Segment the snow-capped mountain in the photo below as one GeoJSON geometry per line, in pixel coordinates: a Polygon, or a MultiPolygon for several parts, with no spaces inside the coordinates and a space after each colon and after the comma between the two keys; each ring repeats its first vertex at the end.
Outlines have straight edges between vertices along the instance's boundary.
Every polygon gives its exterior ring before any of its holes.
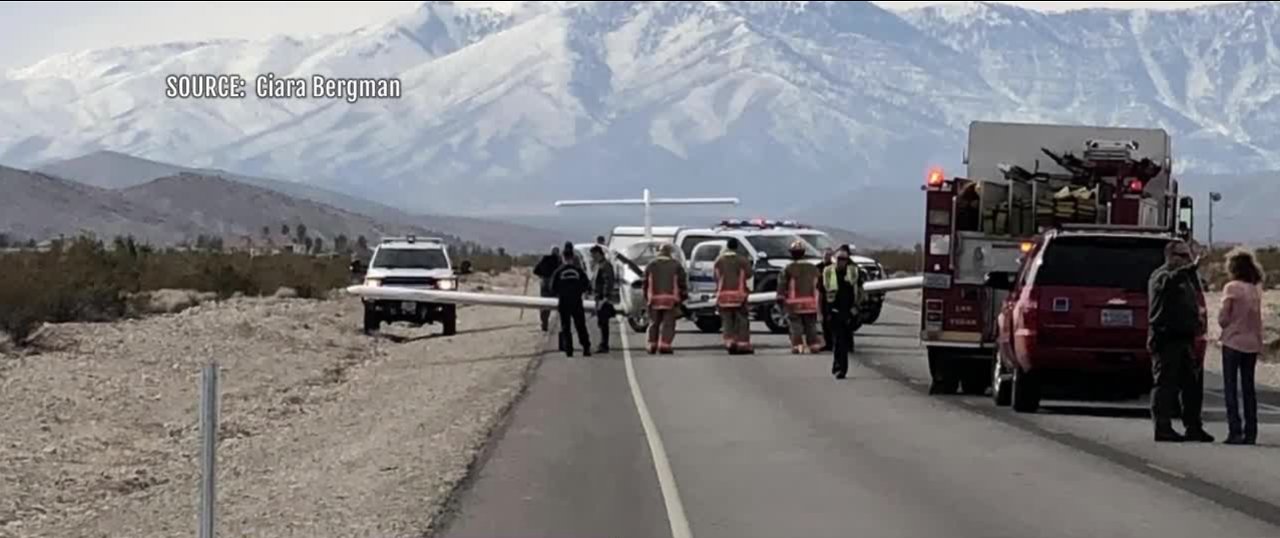
{"type": "MultiPolygon", "coordinates": [[[[471,214],[546,213],[555,198],[632,195],[643,185],[667,195],[738,195],[749,208],[793,213],[822,204],[831,223],[862,230],[883,227],[842,216],[831,204],[844,192],[877,192],[876,196],[913,196],[927,165],[959,166],[967,123],[981,119],[1164,127],[1173,134],[1178,168],[1185,173],[1231,173],[1280,168],[1280,134],[1270,127],[1280,112],[1280,51],[1272,29],[1280,30],[1280,8],[1269,2],[1248,2],[1178,11],[1088,10],[1049,14],[998,4],[974,2],[893,12],[867,2],[425,2],[417,11],[383,24],[340,35],[255,41],[226,40],[92,51],[53,57],[0,78],[0,163],[26,167],[104,149],[169,162],[307,182],[415,210],[471,214]],[[269,72],[279,77],[399,77],[403,97],[359,102],[254,98],[252,78],[269,72]],[[164,76],[176,73],[237,73],[249,79],[250,98],[241,100],[165,99],[164,76]]],[[[913,230],[920,220],[903,217],[901,225],[913,230]]]]}

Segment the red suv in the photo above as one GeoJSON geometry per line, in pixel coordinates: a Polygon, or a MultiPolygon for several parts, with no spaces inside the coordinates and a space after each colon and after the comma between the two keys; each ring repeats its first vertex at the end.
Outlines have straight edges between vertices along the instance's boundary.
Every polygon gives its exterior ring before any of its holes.
{"type": "MultiPolygon", "coordinates": [[[[1023,247],[1025,252],[1019,273],[992,273],[987,276],[987,286],[1008,292],[998,315],[997,355],[993,369],[992,396],[998,406],[1012,405],[1017,412],[1036,412],[1043,396],[1072,400],[1113,400],[1134,399],[1149,393],[1152,386],[1151,356],[1146,347],[1148,320],[1147,286],[1151,273],[1164,263],[1164,246],[1172,239],[1167,235],[1134,231],[1066,231],[1054,230],[1023,247]]],[[[1196,357],[1203,363],[1206,341],[1202,335],[1196,342],[1196,357]]],[[[1200,296],[1201,323],[1207,322],[1204,298],[1200,296]]]]}

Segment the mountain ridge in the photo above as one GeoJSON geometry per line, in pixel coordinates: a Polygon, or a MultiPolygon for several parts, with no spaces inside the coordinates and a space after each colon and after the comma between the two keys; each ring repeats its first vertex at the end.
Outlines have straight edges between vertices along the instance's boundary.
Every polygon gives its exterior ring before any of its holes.
{"type": "MultiPolygon", "coordinates": [[[[675,197],[710,190],[737,190],[746,211],[809,215],[841,228],[910,235],[920,222],[917,184],[929,164],[958,170],[968,121],[984,120],[1165,127],[1174,138],[1175,170],[1179,175],[1240,174],[1280,168],[1280,134],[1269,126],[1280,120],[1280,9],[1264,1],[1163,11],[1088,9],[1049,13],[983,2],[889,11],[867,2],[648,3],[644,2],[495,3],[425,2],[412,13],[356,31],[317,38],[197,43],[174,48],[132,48],[58,56],[12,72],[0,82],[0,161],[23,165],[105,149],[248,175],[305,179],[309,185],[364,197],[409,212],[441,212],[480,216],[555,214],[550,202],[557,198],[629,196],[642,185],[675,197]],[[309,100],[163,101],[157,74],[186,72],[401,77],[406,92],[402,100],[340,103],[309,100]]],[[[1247,197],[1255,185],[1235,185],[1232,196],[1247,197]]]]}

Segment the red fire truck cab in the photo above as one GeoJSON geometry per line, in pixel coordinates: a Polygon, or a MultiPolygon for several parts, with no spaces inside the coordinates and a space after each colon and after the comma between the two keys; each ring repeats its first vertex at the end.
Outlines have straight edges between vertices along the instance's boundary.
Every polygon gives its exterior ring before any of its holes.
{"type": "MultiPolygon", "coordinates": [[[[920,340],[927,350],[932,394],[983,394],[1005,373],[996,359],[1001,328],[997,321],[1018,279],[1041,252],[1036,247],[1067,229],[1090,230],[1096,234],[1126,232],[1189,238],[1194,224],[1191,198],[1179,196],[1177,184],[1171,177],[1170,139],[1164,130],[1085,126],[974,122],[970,125],[965,177],[949,177],[937,169],[930,171],[924,186],[926,207],[923,258],[924,284],[920,323],[920,340]],[[1006,285],[992,285],[1003,275],[1010,280],[1006,285]]],[[[1065,258],[1068,265],[1093,263],[1089,258],[1065,258]]],[[[993,397],[1001,398],[998,382],[993,397]]]]}

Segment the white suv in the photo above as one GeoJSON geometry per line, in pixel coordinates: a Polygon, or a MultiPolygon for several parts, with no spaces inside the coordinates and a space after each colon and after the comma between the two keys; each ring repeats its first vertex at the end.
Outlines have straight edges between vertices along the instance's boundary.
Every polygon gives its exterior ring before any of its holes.
{"type": "MultiPolygon", "coordinates": [[[[364,285],[447,290],[458,290],[458,276],[468,274],[470,270],[470,263],[464,261],[459,271],[455,272],[444,242],[438,238],[419,238],[411,235],[406,237],[386,237],[375,249],[364,277],[364,285]]],[[[444,336],[456,334],[456,306],[451,304],[407,301],[362,299],[364,307],[364,331],[371,332],[378,330],[382,322],[407,321],[417,326],[437,322],[442,323],[444,336]]]]}

